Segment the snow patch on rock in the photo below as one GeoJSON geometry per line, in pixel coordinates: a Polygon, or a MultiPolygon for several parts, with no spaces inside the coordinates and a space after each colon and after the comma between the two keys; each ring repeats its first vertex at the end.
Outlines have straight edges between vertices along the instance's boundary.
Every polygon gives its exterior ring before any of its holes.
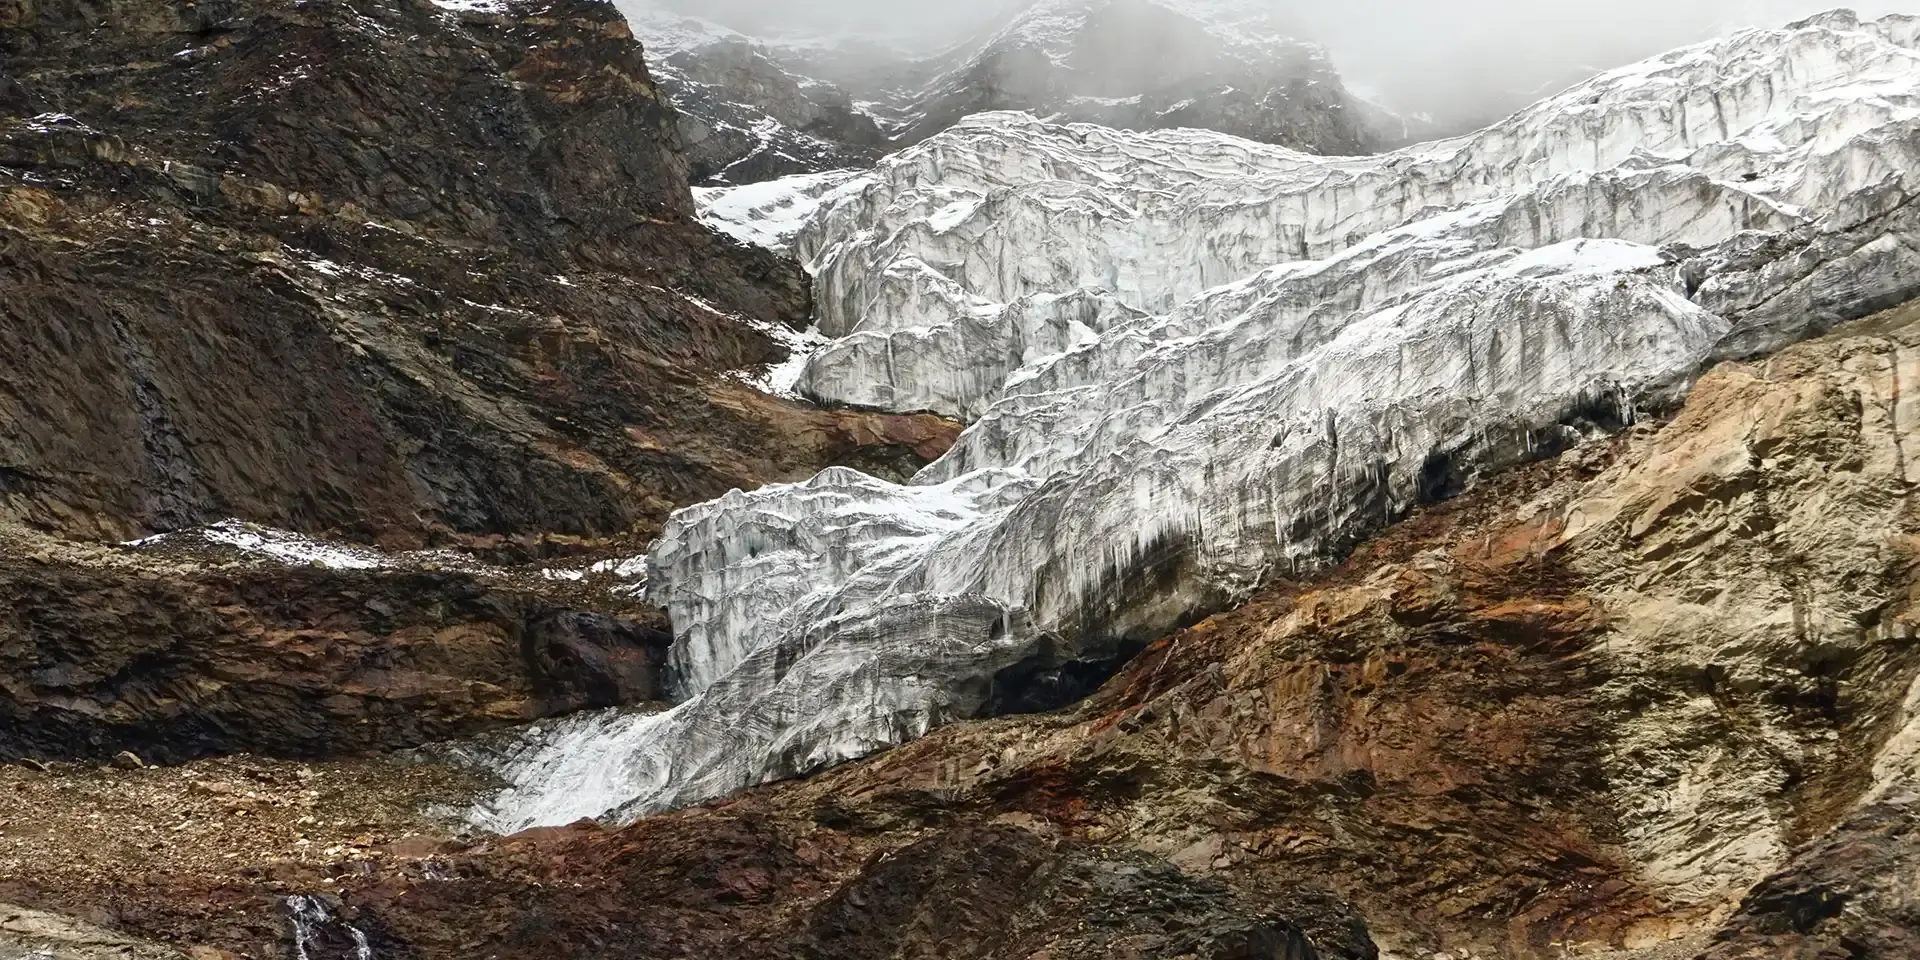
{"type": "Polygon", "coordinates": [[[795,237],[823,206],[838,202],[846,192],[864,187],[865,175],[858,171],[831,171],[813,174],[804,174],[766,182],[730,187],[695,187],[693,192],[702,222],[741,241],[783,253],[788,252],[795,237]]]}
{"type": "Polygon", "coordinates": [[[228,548],[290,566],[309,566],[337,570],[366,570],[395,568],[419,557],[430,557],[435,560],[467,560],[456,555],[439,553],[411,555],[404,559],[369,548],[320,540],[297,533],[229,518],[197,529],[164,534],[124,543],[131,548],[182,547],[198,543],[228,548]]]}

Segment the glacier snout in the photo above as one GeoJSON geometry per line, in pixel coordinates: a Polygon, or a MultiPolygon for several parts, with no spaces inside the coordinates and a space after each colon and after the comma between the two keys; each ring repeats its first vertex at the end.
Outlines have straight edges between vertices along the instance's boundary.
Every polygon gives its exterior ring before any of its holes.
{"type": "Polygon", "coordinates": [[[818,277],[820,330],[835,339],[811,359],[799,385],[822,401],[957,415],[972,424],[952,451],[903,486],[840,470],[691,507],[677,515],[651,554],[650,595],[672,614],[684,702],[638,737],[527,763],[501,816],[510,826],[553,821],[560,812],[527,801],[574,768],[626,766],[620,786],[579,794],[570,814],[636,814],[700,800],[900,743],[941,723],[1010,705],[1002,679],[1067,661],[1107,657],[1279,575],[1318,568],[1421,501],[1449,494],[1477,476],[1632,420],[1638,407],[1675,397],[1707,362],[1754,354],[1919,292],[1920,20],[1830,15],[1780,30],[1745,32],[1606,74],[1476,134],[1374,157],[1324,158],[1195,130],[1134,133],[981,114],[861,175],[804,191],[812,215],[782,234],[818,277]]]}

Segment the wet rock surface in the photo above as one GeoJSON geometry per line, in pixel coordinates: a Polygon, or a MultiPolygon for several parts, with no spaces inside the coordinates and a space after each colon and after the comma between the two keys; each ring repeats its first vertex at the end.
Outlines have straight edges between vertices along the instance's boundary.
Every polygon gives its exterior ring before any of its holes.
{"type": "Polygon", "coordinates": [[[1892,957],[1915,955],[1920,949],[1920,901],[1911,885],[1901,881],[1920,859],[1920,800],[1910,791],[1856,811],[1831,832],[1798,853],[1785,869],[1767,878],[1744,898],[1739,912],[1725,925],[1704,960],[1745,960],[1749,958],[1843,956],[1892,957]]]}

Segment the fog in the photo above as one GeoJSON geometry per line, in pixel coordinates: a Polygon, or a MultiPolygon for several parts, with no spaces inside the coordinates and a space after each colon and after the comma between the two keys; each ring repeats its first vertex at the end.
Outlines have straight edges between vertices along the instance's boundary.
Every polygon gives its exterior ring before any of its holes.
{"type": "MultiPolygon", "coordinates": [[[[1507,112],[1595,73],[1747,26],[1778,26],[1840,5],[1832,0],[1600,0],[1572,4],[1563,0],[1341,0],[1333,3],[1295,3],[1289,10],[1309,35],[1329,48],[1350,86],[1397,109],[1456,117],[1507,112]]],[[[1920,11],[1920,0],[1885,0],[1851,5],[1864,15],[1920,11]]]]}
{"type": "MultiPolygon", "coordinates": [[[[1270,0],[1272,12],[1306,36],[1327,46],[1352,89],[1405,113],[1426,112],[1454,120],[1495,116],[1591,74],[1740,27],[1779,25],[1836,6],[1833,0],[1513,0],[1270,0]]],[[[914,38],[927,47],[960,42],[1029,0],[667,0],[681,12],[710,17],[749,34],[801,32],[914,38]]],[[[1862,13],[1920,12],[1920,0],[1873,0],[1852,5],[1862,13]]],[[[1241,7],[1262,0],[1224,0],[1241,7]]],[[[1189,4],[1222,0],[1180,0],[1189,4]]]]}

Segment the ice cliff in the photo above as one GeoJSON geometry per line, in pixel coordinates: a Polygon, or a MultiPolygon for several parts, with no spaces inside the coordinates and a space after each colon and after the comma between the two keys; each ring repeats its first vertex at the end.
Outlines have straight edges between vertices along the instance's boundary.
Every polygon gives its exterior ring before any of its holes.
{"type": "Polygon", "coordinates": [[[1195,130],[1142,133],[1046,124],[1018,114],[979,115],[858,177],[762,185],[747,203],[709,195],[708,216],[769,243],[790,243],[817,276],[819,330],[834,339],[810,360],[799,386],[826,402],[954,414],[972,422],[958,446],[905,487],[836,468],[805,482],[734,494],[677,513],[650,554],[650,595],[672,614],[680,705],[664,715],[571,720],[528,742],[487,819],[502,828],[665,809],[863,755],[960,717],[1047,704],[1072,693],[1076,665],[1106,661],[1275,575],[1316,568],[1420,501],[1450,494],[1478,475],[1620,424],[1682,390],[1707,362],[1756,354],[1920,292],[1920,19],[1832,14],[1783,29],[1748,31],[1603,75],[1471,136],[1367,158],[1324,158],[1195,130]],[[747,222],[775,209],[791,226],[747,222]]]}

